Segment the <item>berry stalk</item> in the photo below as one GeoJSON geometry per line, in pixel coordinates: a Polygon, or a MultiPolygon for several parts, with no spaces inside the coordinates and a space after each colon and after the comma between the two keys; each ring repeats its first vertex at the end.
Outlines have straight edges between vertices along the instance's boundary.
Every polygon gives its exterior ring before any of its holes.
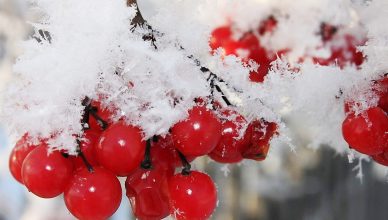
{"type": "Polygon", "coordinates": [[[191,172],[191,165],[186,158],[181,152],[177,150],[179,156],[181,160],[183,167],[182,172],[181,170],[182,175],[189,175],[191,172]]]}
{"type": "Polygon", "coordinates": [[[152,168],[151,153],[151,139],[148,139],[146,142],[145,154],[144,159],[141,163],[141,168],[145,169],[146,170],[150,169],[152,168]]]}

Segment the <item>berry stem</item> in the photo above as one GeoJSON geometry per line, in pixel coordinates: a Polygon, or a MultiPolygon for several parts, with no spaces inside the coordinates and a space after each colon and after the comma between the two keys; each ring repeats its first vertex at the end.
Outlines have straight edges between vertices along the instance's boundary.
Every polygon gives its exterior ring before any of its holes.
{"type": "Polygon", "coordinates": [[[107,126],[108,128],[108,123],[100,117],[97,113],[98,110],[97,107],[91,106],[90,104],[89,112],[92,116],[92,117],[96,119],[97,122],[103,130],[106,130],[107,126]]]}
{"type": "Polygon", "coordinates": [[[151,139],[148,139],[146,142],[146,146],[144,159],[141,163],[141,168],[145,169],[146,170],[150,169],[152,168],[151,153],[151,139]]]}
{"type": "Polygon", "coordinates": [[[84,130],[89,129],[89,128],[90,127],[85,125],[89,123],[90,114],[96,120],[100,127],[104,130],[108,127],[108,123],[104,120],[97,114],[98,110],[98,108],[94,106],[91,105],[92,100],[88,97],[86,96],[82,102],[82,105],[86,107],[85,108],[83,116],[81,122],[83,125],[84,130]]]}
{"type": "Polygon", "coordinates": [[[82,160],[85,165],[90,173],[93,173],[94,171],[93,167],[92,166],[88,161],[82,151],[80,147],[81,143],[79,140],[80,139],[75,140],[77,141],[77,153],[79,157],[81,157],[82,160]]]}
{"type": "Polygon", "coordinates": [[[191,171],[191,165],[186,158],[181,152],[177,150],[179,156],[181,160],[183,167],[182,172],[181,170],[182,175],[189,175],[191,171]]]}

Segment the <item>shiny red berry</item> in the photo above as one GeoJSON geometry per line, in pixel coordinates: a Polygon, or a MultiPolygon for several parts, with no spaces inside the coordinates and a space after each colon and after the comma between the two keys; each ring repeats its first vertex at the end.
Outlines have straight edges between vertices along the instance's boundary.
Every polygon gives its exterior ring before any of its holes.
{"type": "Polygon", "coordinates": [[[384,152],[372,156],[372,159],[378,163],[385,166],[388,166],[388,151],[384,151],[384,152]]]}
{"type": "Polygon", "coordinates": [[[209,155],[212,159],[218,162],[223,163],[235,163],[239,162],[243,159],[242,152],[247,148],[250,143],[252,133],[252,129],[248,129],[248,124],[244,117],[238,113],[232,110],[229,109],[221,111],[222,133],[221,139],[213,151],[209,155]]]}
{"type": "Polygon", "coordinates": [[[114,214],[120,205],[122,197],[122,192],[120,183],[115,175],[106,169],[99,167],[93,167],[94,171],[90,172],[85,168],[78,169],[70,180],[64,192],[64,198],[66,206],[71,213],[76,217],[83,220],[103,220],[107,219],[114,214]]]}
{"type": "Polygon", "coordinates": [[[375,89],[379,99],[378,106],[379,107],[383,109],[387,114],[388,112],[388,76],[385,76],[385,77],[377,81],[374,89],[375,89]]]}
{"type": "Polygon", "coordinates": [[[26,134],[17,142],[10,155],[9,160],[9,168],[12,175],[16,180],[22,184],[23,184],[22,175],[21,176],[22,165],[24,161],[27,156],[36,146],[29,144],[27,138],[28,140],[28,135],[26,134]]]}
{"type": "Polygon", "coordinates": [[[249,126],[252,130],[252,134],[250,144],[245,150],[243,153],[243,157],[247,159],[251,159],[253,160],[260,161],[264,160],[267,156],[269,150],[270,144],[271,139],[276,135],[277,135],[277,124],[273,122],[269,122],[262,120],[256,120],[252,122],[251,122],[249,126]]]}
{"type": "Polygon", "coordinates": [[[194,106],[189,112],[189,116],[183,121],[181,121],[174,125],[172,129],[172,134],[174,142],[175,147],[186,156],[200,156],[205,155],[211,152],[216,146],[221,137],[221,124],[215,115],[209,110],[203,106],[194,106]]]}
{"type": "Polygon", "coordinates": [[[388,146],[388,118],[385,112],[381,108],[377,107],[374,107],[367,110],[362,114],[356,115],[353,113],[348,114],[344,121],[342,125],[342,129],[343,137],[352,148],[362,153],[369,155],[375,155],[383,152],[388,146]]]}
{"type": "Polygon", "coordinates": [[[149,169],[138,168],[136,171],[127,177],[125,185],[126,187],[126,194],[130,201],[134,215],[141,220],[157,220],[165,218],[169,215],[169,198],[167,186],[167,179],[174,174],[166,170],[161,163],[154,161],[151,168],[149,169]]]}
{"type": "Polygon", "coordinates": [[[171,213],[175,218],[179,220],[184,219],[188,220],[191,219],[202,220],[209,219],[216,207],[217,201],[217,192],[215,184],[209,176],[203,173],[196,171],[192,171],[187,175],[177,174],[170,178],[168,182],[168,186],[170,197],[170,203],[171,213]]]}
{"type": "MultiPolygon", "coordinates": [[[[93,100],[91,104],[95,109],[96,111],[95,113],[103,120],[109,124],[112,122],[111,119],[113,113],[111,109],[105,108],[101,105],[101,102],[93,100]]],[[[88,123],[90,130],[97,132],[102,132],[103,130],[102,126],[100,125],[96,119],[96,118],[91,115],[90,114],[88,123]]]]}
{"type": "Polygon", "coordinates": [[[97,159],[100,165],[114,173],[119,176],[126,176],[136,169],[140,164],[144,156],[145,148],[145,143],[142,139],[142,134],[140,129],[136,127],[126,124],[121,121],[117,123],[112,125],[106,130],[102,133],[98,144],[96,149],[96,153],[97,159]]]}
{"type": "MultiPolygon", "coordinates": [[[[98,164],[95,152],[96,150],[96,146],[98,142],[100,136],[98,132],[91,130],[86,130],[84,134],[80,143],[80,149],[84,155],[87,161],[93,166],[97,166],[98,164]]],[[[74,166],[74,168],[77,169],[81,167],[84,167],[85,165],[83,161],[80,156],[71,156],[74,166]]]]}
{"type": "Polygon", "coordinates": [[[61,194],[64,190],[72,174],[73,170],[73,166],[72,161],[66,158],[58,151],[48,152],[48,146],[44,143],[42,143],[34,149],[25,159],[23,163],[22,170],[22,175],[23,181],[28,190],[38,196],[44,198],[52,198],[57,196],[61,194]]]}
{"type": "MultiPolygon", "coordinates": [[[[159,137],[156,141],[152,143],[151,154],[152,158],[159,163],[163,163],[165,167],[170,167],[167,169],[171,169],[171,166],[175,168],[176,167],[181,167],[182,163],[178,153],[174,146],[173,139],[171,134],[169,134],[164,137],[159,137]]],[[[186,156],[187,162],[191,162],[197,157],[193,156],[186,156]]]]}

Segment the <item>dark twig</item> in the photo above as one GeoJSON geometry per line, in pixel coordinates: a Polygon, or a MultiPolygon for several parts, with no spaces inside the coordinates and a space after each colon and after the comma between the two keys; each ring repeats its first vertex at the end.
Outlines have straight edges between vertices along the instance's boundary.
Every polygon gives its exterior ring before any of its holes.
{"type": "Polygon", "coordinates": [[[94,170],[92,166],[88,161],[82,151],[80,145],[81,147],[81,143],[79,139],[75,140],[77,141],[77,153],[79,157],[80,157],[87,168],[89,172],[92,172],[90,173],[94,172],[94,170]]]}
{"type": "Polygon", "coordinates": [[[151,139],[148,139],[146,142],[146,147],[145,152],[144,159],[141,163],[141,168],[142,168],[147,170],[152,168],[151,150],[151,139]]]}
{"type": "MultiPolygon", "coordinates": [[[[88,129],[89,129],[88,123],[89,123],[90,114],[92,114],[92,116],[96,118],[97,122],[98,122],[99,124],[101,119],[101,124],[103,128],[107,126],[107,123],[103,120],[96,114],[97,110],[93,110],[93,107],[91,105],[92,100],[88,97],[85,97],[82,101],[82,105],[85,106],[84,112],[81,121],[82,126],[84,131],[88,129]],[[104,124],[105,122],[105,126],[103,126],[104,124]],[[98,116],[99,119],[97,119],[98,116]]],[[[87,168],[89,172],[94,172],[94,170],[92,166],[87,159],[83,152],[82,153],[80,137],[77,137],[76,141],[77,143],[77,155],[80,157],[87,168]]]]}
{"type": "Polygon", "coordinates": [[[108,123],[100,117],[97,113],[98,110],[97,107],[91,106],[90,104],[89,110],[88,108],[90,114],[94,119],[95,117],[95,119],[99,125],[103,130],[106,130],[107,126],[108,128],[108,123]]]}
{"type": "Polygon", "coordinates": [[[89,128],[89,127],[85,125],[89,123],[90,114],[96,120],[100,127],[104,130],[108,127],[108,123],[97,114],[98,110],[99,109],[91,104],[92,100],[88,97],[84,97],[86,98],[82,101],[82,105],[85,106],[84,114],[82,119],[83,127],[87,129],[89,128]]]}
{"type": "Polygon", "coordinates": [[[181,160],[183,167],[182,172],[181,170],[182,175],[189,175],[191,171],[191,165],[186,158],[181,152],[177,150],[179,156],[181,160]]]}

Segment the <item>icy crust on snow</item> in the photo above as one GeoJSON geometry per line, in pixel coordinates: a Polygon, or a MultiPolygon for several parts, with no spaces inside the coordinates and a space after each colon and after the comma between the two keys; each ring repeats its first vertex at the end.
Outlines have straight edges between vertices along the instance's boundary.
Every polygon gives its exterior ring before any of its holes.
{"type": "MultiPolygon", "coordinates": [[[[281,142],[295,143],[299,140],[314,148],[325,144],[333,147],[344,153],[348,148],[342,137],[341,126],[344,115],[343,104],[345,99],[354,99],[363,103],[362,108],[375,105],[370,92],[371,79],[377,79],[379,75],[388,69],[388,30],[381,28],[387,17],[388,4],[382,0],[375,0],[367,4],[353,3],[349,0],[302,1],[282,0],[247,0],[243,1],[221,0],[164,0],[150,0],[148,6],[154,10],[144,9],[144,17],[161,34],[156,36],[157,51],[149,42],[144,42],[141,37],[142,29],[137,29],[132,33],[130,24],[136,9],[127,6],[125,0],[71,0],[63,1],[35,0],[31,2],[32,9],[42,14],[42,19],[32,25],[37,29],[43,29],[51,33],[51,43],[43,40],[40,44],[32,38],[23,43],[25,51],[15,65],[13,82],[8,88],[5,105],[2,112],[2,118],[15,136],[22,136],[26,131],[33,137],[48,138],[52,148],[65,149],[75,153],[75,135],[83,133],[80,121],[83,110],[81,100],[86,96],[101,100],[103,106],[116,113],[112,116],[113,122],[124,116],[127,122],[140,127],[144,132],[144,138],[166,133],[170,127],[187,116],[188,110],[192,107],[194,98],[208,96],[210,92],[206,77],[192,59],[186,58],[192,54],[205,66],[226,81],[219,84],[248,122],[260,118],[278,123],[281,142]],[[253,63],[246,65],[236,56],[224,56],[219,50],[212,56],[208,42],[211,31],[216,27],[232,24],[238,35],[257,28],[260,22],[273,14],[279,22],[273,34],[261,37],[261,41],[269,50],[290,49],[288,57],[280,57],[274,64],[264,83],[256,84],[249,81],[249,72],[258,66],[253,63]],[[360,69],[352,66],[341,69],[335,65],[325,67],[314,65],[309,62],[297,65],[294,61],[307,54],[325,53],[318,31],[322,22],[340,26],[343,33],[359,33],[360,28],[366,30],[369,41],[362,49],[369,58],[360,69]]],[[[216,91],[216,99],[222,100],[216,91]]],[[[362,34],[354,37],[364,39],[362,34]]]]}

